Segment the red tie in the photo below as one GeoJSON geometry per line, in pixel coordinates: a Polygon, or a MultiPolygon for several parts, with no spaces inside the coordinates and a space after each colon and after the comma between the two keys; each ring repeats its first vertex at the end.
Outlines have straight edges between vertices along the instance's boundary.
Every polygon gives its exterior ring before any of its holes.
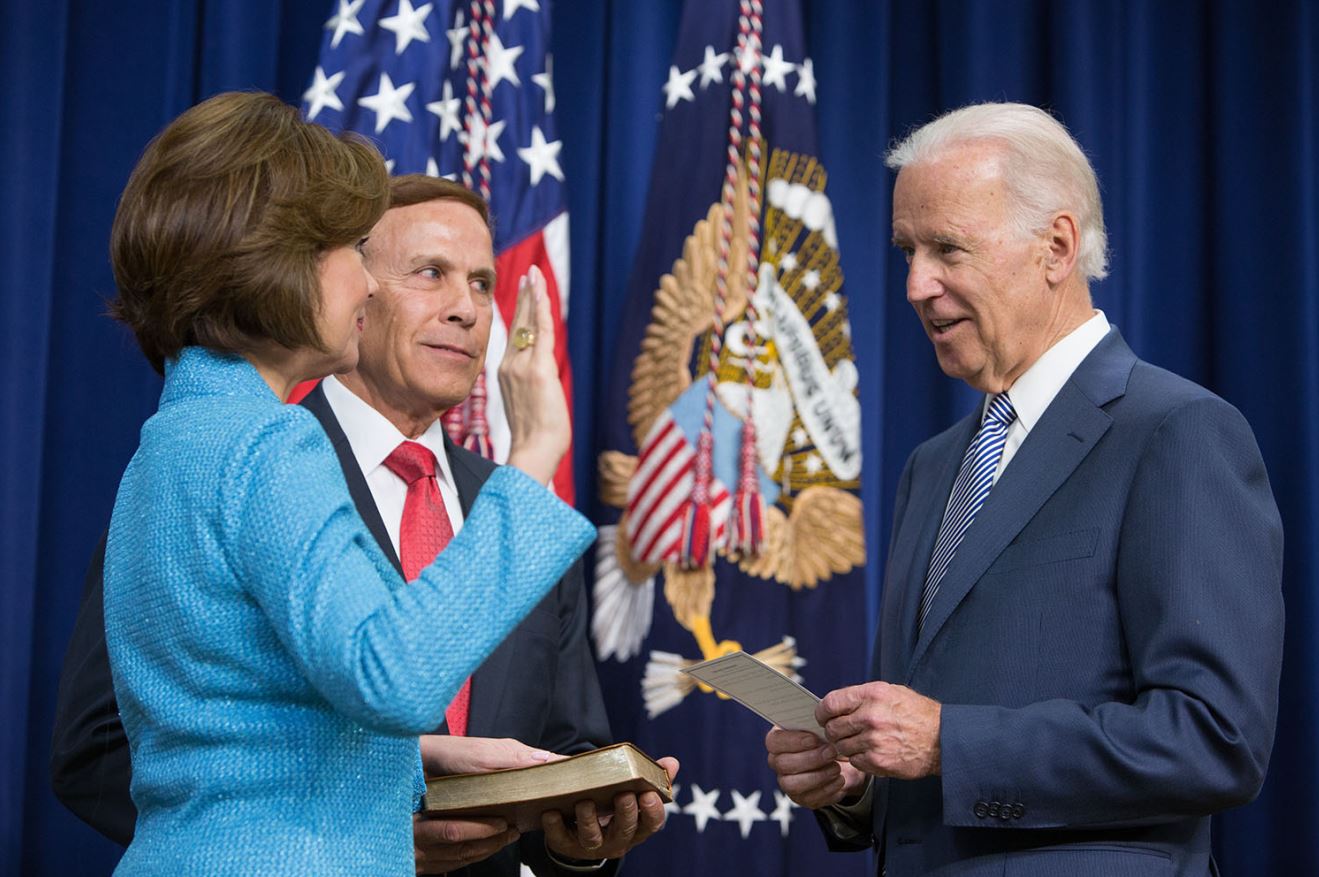
{"type": "MultiPolygon", "coordinates": [[[[408,484],[400,528],[400,558],[405,578],[409,582],[414,581],[425,567],[431,563],[453,537],[453,529],[436,482],[436,457],[428,448],[416,442],[404,441],[384,460],[385,465],[408,484]]],[[[470,676],[446,710],[446,719],[450,735],[465,736],[469,714],[471,683],[470,676]]]]}

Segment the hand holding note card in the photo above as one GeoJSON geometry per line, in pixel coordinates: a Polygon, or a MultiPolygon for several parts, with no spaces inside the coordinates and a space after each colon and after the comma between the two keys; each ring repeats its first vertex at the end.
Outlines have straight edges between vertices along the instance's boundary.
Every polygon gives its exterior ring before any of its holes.
{"type": "Polygon", "coordinates": [[[821,699],[796,682],[749,654],[739,651],[687,667],[682,672],[726,695],[782,729],[811,731],[824,739],[824,730],[815,719],[815,710],[821,699]]]}

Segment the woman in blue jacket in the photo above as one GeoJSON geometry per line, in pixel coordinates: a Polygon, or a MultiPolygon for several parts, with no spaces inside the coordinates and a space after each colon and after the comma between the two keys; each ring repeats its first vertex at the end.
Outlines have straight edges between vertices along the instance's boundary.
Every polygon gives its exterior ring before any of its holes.
{"type": "Polygon", "coordinates": [[[181,115],[149,145],[123,193],[112,232],[111,256],[120,293],[113,312],[131,327],[149,361],[166,375],[159,410],[147,423],[119,488],[109,533],[105,571],[105,623],[116,692],[131,747],[138,827],[117,874],[408,874],[413,874],[410,814],[421,782],[417,735],[435,728],[464,679],[556,582],[593,536],[593,527],[545,489],[569,440],[568,416],[553,361],[552,332],[534,333],[538,320],[549,320],[546,296],[524,287],[513,327],[534,343],[511,350],[500,370],[515,439],[508,463],[488,480],[459,534],[413,585],[405,586],[358,518],[327,436],[307,410],[283,403],[296,383],[353,367],[365,302],[375,288],[357,249],[388,203],[386,170],[376,150],[351,136],[336,137],[268,94],[236,93],[214,97],[181,115]]]}

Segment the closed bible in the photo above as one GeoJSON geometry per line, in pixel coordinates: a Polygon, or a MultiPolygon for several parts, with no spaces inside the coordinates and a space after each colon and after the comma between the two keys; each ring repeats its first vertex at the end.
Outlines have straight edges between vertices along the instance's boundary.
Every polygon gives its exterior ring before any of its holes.
{"type": "Polygon", "coordinates": [[[665,803],[672,802],[672,787],[666,770],[632,744],[620,743],[564,759],[530,767],[482,773],[452,775],[428,779],[422,810],[431,816],[499,816],[521,831],[541,829],[541,814],[548,810],[559,811],[568,820],[573,819],[576,802],[589,799],[595,803],[599,814],[612,813],[614,796],[622,792],[657,792],[665,803]]]}

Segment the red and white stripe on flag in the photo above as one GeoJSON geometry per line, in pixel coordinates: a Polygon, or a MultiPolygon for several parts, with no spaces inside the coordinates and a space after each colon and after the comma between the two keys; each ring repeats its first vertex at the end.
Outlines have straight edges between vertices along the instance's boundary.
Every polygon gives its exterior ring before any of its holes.
{"type": "MultiPolygon", "coordinates": [[[[696,452],[667,408],[657,419],[643,443],[636,472],[629,485],[626,530],[635,560],[645,563],[675,562],[679,559],[684,502],[690,496],[696,452]]],[[[731,496],[725,485],[713,476],[710,485],[713,544],[716,548],[726,544],[728,520],[731,509],[731,496]]]]}

